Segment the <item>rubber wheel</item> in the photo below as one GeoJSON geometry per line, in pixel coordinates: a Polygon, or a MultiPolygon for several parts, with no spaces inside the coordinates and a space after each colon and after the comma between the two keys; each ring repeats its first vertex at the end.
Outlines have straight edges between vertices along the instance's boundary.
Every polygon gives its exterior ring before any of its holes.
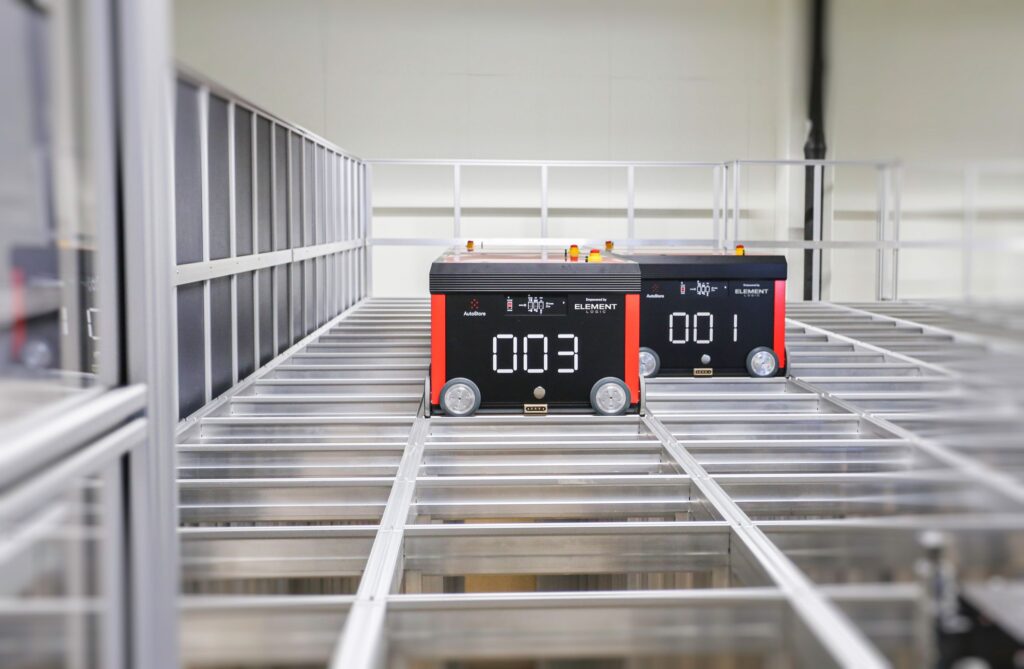
{"type": "Polygon", "coordinates": [[[746,368],[749,376],[753,378],[770,378],[778,375],[779,371],[779,362],[778,357],[775,352],[771,348],[764,346],[759,346],[750,351],[746,359],[746,368]],[[766,352],[770,354],[774,360],[775,367],[775,371],[773,374],[766,376],[761,376],[754,373],[752,363],[754,356],[761,352],[766,352]]]}
{"type": "Polygon", "coordinates": [[[455,417],[461,417],[472,416],[478,410],[481,400],[481,394],[477,385],[469,379],[461,377],[456,377],[445,383],[441,390],[439,404],[444,414],[455,417]]]}
{"type": "Polygon", "coordinates": [[[595,383],[590,394],[590,399],[593,410],[599,415],[619,415],[624,414],[630,405],[630,391],[628,387],[622,380],[615,377],[604,377],[595,383]],[[621,389],[622,396],[617,396],[621,401],[621,406],[610,408],[607,404],[617,390],[604,387],[608,385],[613,385],[621,389]]]}
{"type": "Polygon", "coordinates": [[[648,347],[640,347],[640,363],[639,367],[640,371],[640,375],[646,378],[655,378],[658,374],[660,370],[660,356],[652,349],[648,347]],[[647,374],[643,374],[643,359],[645,354],[649,355],[653,360],[653,369],[647,374]]]}

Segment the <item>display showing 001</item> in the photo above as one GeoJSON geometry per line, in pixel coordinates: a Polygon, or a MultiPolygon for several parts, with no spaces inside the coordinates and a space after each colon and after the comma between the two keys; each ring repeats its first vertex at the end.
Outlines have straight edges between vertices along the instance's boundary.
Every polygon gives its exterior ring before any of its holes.
{"type": "MultiPolygon", "coordinates": [[[[709,312],[698,312],[693,316],[692,329],[690,315],[686,312],[675,312],[669,315],[669,341],[674,344],[685,344],[690,343],[692,334],[693,343],[700,344],[711,344],[714,340],[714,315],[709,312]],[[707,318],[707,338],[701,338],[699,332],[701,325],[700,318],[707,318]],[[682,328],[677,328],[682,332],[680,340],[675,337],[677,317],[684,319],[682,328]]],[[[738,314],[733,314],[733,342],[738,341],[738,314]]]]}
{"type": "MultiPolygon", "coordinates": [[[[549,340],[547,336],[542,334],[527,334],[522,337],[523,344],[522,351],[522,370],[527,373],[538,374],[547,372],[549,367],[549,340]],[[535,359],[539,348],[542,359],[542,366],[530,368],[529,364],[530,342],[534,342],[534,353],[535,359]]],[[[492,371],[501,374],[510,374],[519,371],[518,362],[519,358],[518,339],[514,334],[497,334],[492,339],[492,371]],[[499,366],[499,341],[511,340],[511,366],[499,366]]],[[[566,347],[555,352],[557,357],[572,357],[572,367],[559,367],[556,371],[561,374],[575,373],[579,367],[579,344],[578,337],[573,334],[557,334],[560,345],[567,346],[571,339],[571,348],[566,347]]]]}

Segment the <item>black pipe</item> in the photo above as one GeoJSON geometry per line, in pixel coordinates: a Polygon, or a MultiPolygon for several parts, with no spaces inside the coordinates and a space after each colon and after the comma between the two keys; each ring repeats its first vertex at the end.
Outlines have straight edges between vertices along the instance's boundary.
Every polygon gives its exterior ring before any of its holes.
{"type": "MultiPolygon", "coordinates": [[[[810,38],[810,68],[808,106],[809,131],[804,147],[804,158],[809,159],[824,159],[826,155],[824,119],[825,59],[827,0],[810,0],[811,7],[810,38]]],[[[805,190],[804,240],[811,242],[814,238],[814,204],[815,200],[814,171],[813,167],[805,167],[805,190]]],[[[805,301],[811,299],[813,292],[813,282],[812,269],[815,256],[821,257],[821,249],[806,249],[804,253],[803,292],[805,301]]],[[[818,201],[823,203],[823,191],[818,196],[818,201]]],[[[822,181],[821,191],[824,186],[822,181]]]]}

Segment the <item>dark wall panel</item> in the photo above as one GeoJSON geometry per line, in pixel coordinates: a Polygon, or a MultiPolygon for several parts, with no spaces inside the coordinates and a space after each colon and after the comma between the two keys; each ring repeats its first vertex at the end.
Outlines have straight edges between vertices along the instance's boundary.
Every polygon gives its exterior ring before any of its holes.
{"type": "Polygon", "coordinates": [[[293,132],[290,136],[290,145],[291,149],[289,173],[289,197],[290,247],[294,249],[303,245],[302,204],[302,138],[293,132]]]}
{"type": "Polygon", "coordinates": [[[304,278],[305,300],[305,322],[304,333],[309,334],[314,329],[316,314],[316,286],[314,282],[313,260],[302,261],[304,278]]]}
{"type": "Polygon", "coordinates": [[[253,253],[253,230],[252,191],[253,187],[252,168],[252,113],[240,107],[236,107],[234,132],[235,138],[235,200],[236,222],[236,255],[248,255],[253,253]]]}
{"type": "Polygon", "coordinates": [[[254,299],[253,272],[247,272],[237,275],[237,341],[239,380],[255,372],[254,299]]]}
{"type": "Polygon", "coordinates": [[[289,268],[291,275],[290,288],[291,298],[290,302],[291,308],[293,333],[292,334],[292,343],[299,340],[303,335],[304,331],[304,310],[305,306],[304,293],[304,274],[301,262],[291,263],[289,268]]]}
{"type": "Polygon", "coordinates": [[[326,234],[325,241],[330,242],[336,241],[336,237],[334,228],[335,216],[335,189],[333,183],[335,172],[335,161],[336,155],[329,150],[326,154],[324,183],[325,185],[325,222],[326,234]]]}
{"type": "Polygon", "coordinates": [[[280,353],[290,346],[289,335],[289,326],[290,312],[289,308],[291,291],[288,268],[284,266],[274,267],[274,279],[278,295],[278,300],[276,304],[277,313],[278,345],[276,353],[280,353]]]}
{"type": "Polygon", "coordinates": [[[204,288],[202,282],[182,286],[177,289],[177,312],[178,380],[179,417],[185,417],[202,407],[205,402],[205,341],[203,321],[204,315],[204,288]]]}
{"type": "Polygon", "coordinates": [[[327,241],[326,232],[326,223],[325,186],[326,182],[325,175],[325,149],[318,146],[316,150],[316,203],[317,203],[315,220],[316,228],[316,239],[317,243],[323,243],[327,241]]]}
{"type": "Polygon", "coordinates": [[[220,395],[232,386],[232,358],[233,344],[231,322],[231,277],[224,277],[210,281],[211,317],[211,379],[213,396],[220,395]]]}
{"type": "Polygon", "coordinates": [[[327,314],[327,298],[328,290],[327,285],[326,258],[322,257],[316,259],[317,285],[319,288],[317,297],[318,305],[318,315],[317,324],[321,325],[326,322],[327,314]]]}
{"type": "Polygon", "coordinates": [[[309,246],[315,244],[314,205],[315,189],[314,144],[308,140],[304,140],[303,167],[304,172],[303,187],[303,234],[304,246],[309,246]]]}
{"type": "Polygon", "coordinates": [[[198,90],[192,85],[178,81],[176,96],[175,147],[175,212],[176,234],[176,261],[179,265],[203,260],[202,201],[202,182],[198,90]]]}
{"type": "Polygon", "coordinates": [[[275,125],[273,138],[275,150],[274,157],[274,250],[283,250],[289,248],[288,233],[288,196],[288,131],[280,126],[275,125]]]}
{"type": "Polygon", "coordinates": [[[257,219],[258,249],[261,254],[272,250],[271,171],[271,121],[258,116],[256,130],[257,201],[257,219]]]}
{"type": "Polygon", "coordinates": [[[208,194],[210,259],[218,259],[230,257],[230,222],[229,199],[230,192],[229,165],[229,137],[228,120],[229,110],[228,101],[211,94],[209,98],[208,117],[208,194]]]}
{"type": "Polygon", "coordinates": [[[274,357],[273,339],[274,335],[273,322],[273,296],[272,269],[262,269],[257,272],[259,285],[259,301],[260,365],[266,364],[274,357]]]}

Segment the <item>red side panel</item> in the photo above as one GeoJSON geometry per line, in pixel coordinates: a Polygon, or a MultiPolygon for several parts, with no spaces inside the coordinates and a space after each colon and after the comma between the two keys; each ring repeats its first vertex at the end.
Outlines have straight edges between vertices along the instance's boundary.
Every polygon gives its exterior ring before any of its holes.
{"type": "Polygon", "coordinates": [[[26,307],[24,291],[25,287],[25,279],[23,270],[19,268],[11,268],[11,308],[13,324],[11,338],[11,357],[20,361],[23,347],[27,339],[26,307]]]}
{"type": "Polygon", "coordinates": [[[785,343],[786,280],[776,280],[774,291],[774,339],[773,348],[778,358],[780,369],[786,367],[785,343]]]}
{"type": "Polygon", "coordinates": [[[442,386],[446,381],[446,361],[445,294],[433,294],[431,298],[431,370],[430,399],[431,405],[438,405],[442,386]]]}
{"type": "Polygon", "coordinates": [[[624,380],[631,392],[631,403],[638,403],[640,395],[639,370],[640,313],[640,302],[638,294],[626,294],[625,299],[625,365],[624,380]]]}

